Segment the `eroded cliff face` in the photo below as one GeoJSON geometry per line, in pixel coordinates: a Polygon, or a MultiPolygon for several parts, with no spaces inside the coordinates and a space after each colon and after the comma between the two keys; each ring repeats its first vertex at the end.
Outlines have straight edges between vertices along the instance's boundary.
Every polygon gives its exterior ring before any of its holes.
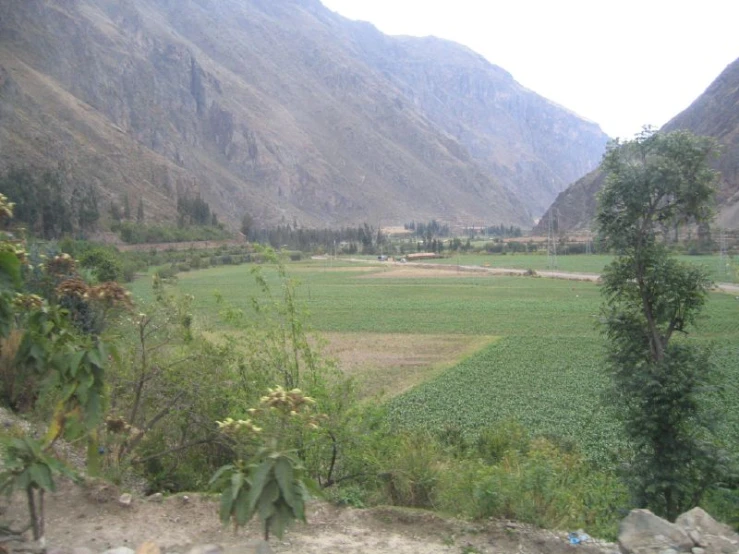
{"type": "Polygon", "coordinates": [[[369,27],[345,20],[311,0],[0,0],[0,166],[62,167],[72,179],[93,183],[112,199],[125,192],[145,198],[148,213],[159,218],[173,217],[177,194],[199,191],[223,219],[235,222],[248,210],[262,224],[299,221],[307,225],[333,225],[363,221],[399,222],[432,217],[461,222],[471,220],[526,225],[548,195],[553,196],[568,176],[589,170],[599,159],[606,138],[593,126],[517,85],[508,74],[460,46],[433,39],[431,50],[424,39],[388,38],[369,27]],[[447,95],[439,106],[433,100],[440,94],[447,95]]]}
{"type": "MultiPolygon", "coordinates": [[[[734,230],[739,226],[739,59],[728,66],[700,97],[689,107],[664,125],[660,131],[688,130],[698,135],[712,136],[721,146],[720,156],[711,164],[720,172],[719,189],[717,196],[718,212],[715,225],[734,230]]],[[[590,228],[597,209],[596,195],[603,185],[604,177],[599,169],[574,183],[557,197],[534,230],[538,234],[546,234],[549,217],[559,221],[559,228],[564,231],[579,230],[590,228]]]]}
{"type": "Polygon", "coordinates": [[[390,78],[424,115],[454,138],[494,177],[517,195],[535,216],[541,215],[560,191],[596,167],[602,157],[608,138],[598,126],[553,103],[520,85],[508,72],[461,45],[435,38],[386,37],[369,26],[356,24],[360,30],[353,35],[369,62],[390,78]]]}

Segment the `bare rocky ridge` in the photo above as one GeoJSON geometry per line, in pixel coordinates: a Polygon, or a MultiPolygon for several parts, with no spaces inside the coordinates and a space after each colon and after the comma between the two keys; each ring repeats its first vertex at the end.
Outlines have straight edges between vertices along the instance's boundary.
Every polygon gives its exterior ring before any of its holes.
{"type": "Polygon", "coordinates": [[[145,199],[148,214],[156,219],[173,217],[177,194],[199,191],[223,219],[236,223],[247,209],[261,224],[298,221],[307,225],[334,225],[364,221],[400,222],[433,217],[455,222],[527,224],[566,183],[596,166],[606,138],[598,128],[518,85],[509,74],[461,46],[440,40],[385,37],[369,25],[350,22],[311,0],[0,0],[0,170],[9,166],[62,167],[72,180],[93,183],[110,199],[125,192],[145,199]]]}
{"type": "MultiPolygon", "coordinates": [[[[696,134],[714,137],[722,147],[720,156],[713,165],[720,173],[717,225],[734,230],[739,224],[739,58],[725,69],[706,91],[685,110],[664,125],[661,131],[687,130],[696,134]]],[[[559,231],[577,231],[589,228],[596,212],[596,194],[603,187],[604,177],[600,170],[595,170],[573,184],[559,195],[534,229],[535,234],[544,235],[548,232],[548,220],[558,221],[559,231]]]]}

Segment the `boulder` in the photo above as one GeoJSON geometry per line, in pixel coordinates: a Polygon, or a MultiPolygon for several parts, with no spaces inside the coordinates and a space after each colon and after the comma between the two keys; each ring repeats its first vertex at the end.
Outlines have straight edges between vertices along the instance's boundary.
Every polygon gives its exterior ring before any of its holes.
{"type": "Polygon", "coordinates": [[[629,515],[622,521],[619,530],[618,542],[621,549],[625,554],[663,554],[671,551],[675,553],[684,552],[690,552],[695,545],[693,541],[682,528],[655,515],[651,511],[642,509],[631,510],[629,515]]]}
{"type": "Polygon", "coordinates": [[[687,532],[697,547],[704,550],[704,554],[722,554],[739,553],[739,535],[728,526],[718,522],[700,507],[696,507],[678,517],[675,524],[687,532]]]}

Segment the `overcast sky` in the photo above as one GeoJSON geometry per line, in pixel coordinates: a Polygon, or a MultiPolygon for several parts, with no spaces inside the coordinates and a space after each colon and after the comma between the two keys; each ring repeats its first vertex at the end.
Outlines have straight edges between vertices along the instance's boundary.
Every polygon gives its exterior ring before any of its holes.
{"type": "Polygon", "coordinates": [[[739,56],[739,0],[339,0],[320,0],[329,8],[349,18],[369,21],[387,34],[432,35],[462,43],[508,71],[523,85],[597,123],[612,137],[631,138],[645,124],[660,126],[685,108],[706,89],[727,65],[739,56]]]}

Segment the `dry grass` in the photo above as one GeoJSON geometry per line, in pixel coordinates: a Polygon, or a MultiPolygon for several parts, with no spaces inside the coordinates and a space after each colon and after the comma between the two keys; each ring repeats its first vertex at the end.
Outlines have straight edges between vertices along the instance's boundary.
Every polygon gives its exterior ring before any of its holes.
{"type": "Polygon", "coordinates": [[[361,395],[366,398],[380,395],[391,397],[401,394],[421,383],[436,376],[497,339],[489,336],[397,334],[328,333],[323,336],[327,342],[325,349],[326,354],[334,358],[345,373],[356,378],[359,382],[361,395]]]}
{"type": "MultiPolygon", "coordinates": [[[[356,379],[359,386],[359,393],[362,398],[373,398],[381,396],[385,399],[397,396],[453,367],[465,358],[496,341],[500,337],[453,334],[396,334],[374,333],[320,333],[321,354],[334,361],[345,374],[356,379]]],[[[216,342],[225,335],[238,338],[240,331],[204,332],[205,337],[216,342]]]]}

